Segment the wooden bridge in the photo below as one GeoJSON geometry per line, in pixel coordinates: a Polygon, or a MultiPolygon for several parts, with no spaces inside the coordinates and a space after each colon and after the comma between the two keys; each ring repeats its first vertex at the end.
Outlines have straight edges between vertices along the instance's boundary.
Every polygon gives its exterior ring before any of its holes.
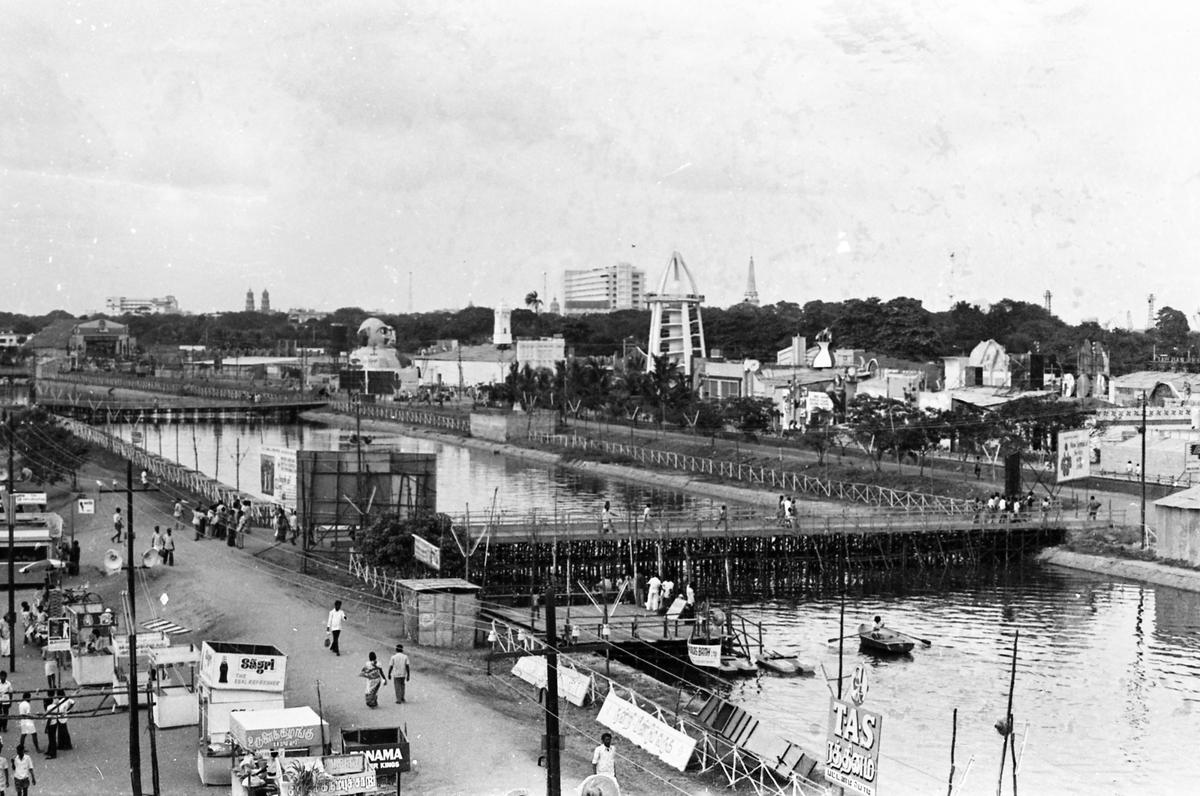
{"type": "Polygon", "coordinates": [[[327,401],[254,401],[215,403],[211,401],[196,401],[176,400],[168,404],[151,401],[121,401],[88,399],[76,400],[41,399],[38,403],[54,414],[78,420],[90,424],[148,423],[153,424],[263,421],[294,422],[301,413],[326,407],[327,401]]]}

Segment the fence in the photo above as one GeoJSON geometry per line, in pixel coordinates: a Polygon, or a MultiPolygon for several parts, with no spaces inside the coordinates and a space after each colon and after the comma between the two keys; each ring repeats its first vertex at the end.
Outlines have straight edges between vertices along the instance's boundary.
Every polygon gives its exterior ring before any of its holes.
{"type": "Polygon", "coordinates": [[[192,380],[151,377],[131,377],[90,372],[86,373],[60,373],[39,378],[38,384],[60,382],[73,384],[150,392],[166,393],[177,396],[185,396],[234,401],[246,401],[252,395],[269,396],[273,402],[291,402],[304,403],[319,400],[312,392],[304,393],[297,390],[262,384],[247,384],[243,386],[204,383],[192,380]]]}
{"type": "Polygon", "coordinates": [[[275,505],[243,493],[200,472],[170,461],[93,426],[67,418],[60,418],[64,428],[77,437],[88,443],[109,451],[133,463],[135,468],[146,471],[155,483],[167,483],[183,491],[214,504],[220,501],[232,506],[235,501],[250,505],[249,511],[251,525],[270,527],[275,505]]]}
{"type": "Polygon", "coordinates": [[[327,405],[330,410],[346,414],[355,414],[364,418],[392,422],[426,426],[443,429],[465,434],[470,432],[470,420],[468,415],[450,415],[431,411],[406,408],[385,404],[354,402],[347,400],[333,400],[327,405]]]}
{"type": "Polygon", "coordinates": [[[546,434],[530,432],[531,441],[566,449],[595,452],[627,458],[643,465],[667,468],[695,474],[722,477],[783,492],[830,500],[838,500],[906,511],[960,514],[969,510],[970,501],[924,493],[897,490],[873,485],[823,479],[806,474],[682,453],[654,449],[634,444],[594,439],[573,434],[546,434]]]}

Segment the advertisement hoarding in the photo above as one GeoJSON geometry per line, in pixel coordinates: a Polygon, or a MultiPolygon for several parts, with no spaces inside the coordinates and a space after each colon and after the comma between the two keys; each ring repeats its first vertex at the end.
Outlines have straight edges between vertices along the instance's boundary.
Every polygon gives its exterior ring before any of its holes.
{"type": "Polygon", "coordinates": [[[1057,482],[1061,482],[1090,477],[1093,454],[1090,429],[1058,432],[1057,473],[1057,482]]]}
{"type": "Polygon", "coordinates": [[[845,700],[831,696],[830,703],[826,758],[824,772],[826,779],[865,796],[876,796],[878,784],[878,764],[882,727],[882,716],[845,700]]]}
{"type": "Polygon", "coordinates": [[[419,536],[413,533],[414,556],[417,560],[436,571],[440,571],[440,548],[419,536]]]}
{"type": "Polygon", "coordinates": [[[685,770],[696,744],[696,740],[642,709],[630,701],[619,697],[610,689],[596,720],[639,747],[680,771],[685,770]]]}
{"type": "Polygon", "coordinates": [[[297,469],[297,451],[288,448],[265,446],[260,449],[260,492],[288,508],[296,508],[297,469]]]}
{"type": "MultiPolygon", "coordinates": [[[[559,694],[569,702],[577,706],[583,706],[590,692],[591,684],[590,677],[560,663],[557,668],[559,694]]],[[[524,656],[518,658],[511,672],[514,675],[538,688],[545,688],[547,684],[547,668],[545,658],[541,656],[524,656]]]]}

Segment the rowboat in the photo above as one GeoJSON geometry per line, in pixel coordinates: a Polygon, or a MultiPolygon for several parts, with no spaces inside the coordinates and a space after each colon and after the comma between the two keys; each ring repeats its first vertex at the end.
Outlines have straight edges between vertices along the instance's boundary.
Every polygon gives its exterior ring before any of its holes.
{"type": "Polygon", "coordinates": [[[860,641],[860,647],[865,650],[879,654],[902,654],[910,652],[914,648],[914,643],[909,637],[886,628],[875,630],[872,625],[864,623],[859,625],[858,634],[860,641]]]}
{"type": "Polygon", "coordinates": [[[792,676],[799,675],[811,675],[815,673],[815,668],[801,663],[797,656],[790,656],[771,649],[765,649],[756,656],[756,662],[760,668],[782,675],[792,676]]]}
{"type": "Polygon", "coordinates": [[[748,676],[758,673],[758,667],[747,657],[739,655],[722,655],[720,662],[719,673],[725,676],[748,676]]]}

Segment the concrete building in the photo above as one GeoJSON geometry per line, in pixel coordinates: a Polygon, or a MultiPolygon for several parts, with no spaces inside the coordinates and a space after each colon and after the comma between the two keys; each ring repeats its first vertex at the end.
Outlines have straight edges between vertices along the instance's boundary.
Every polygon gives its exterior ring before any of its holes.
{"type": "Polygon", "coordinates": [[[628,263],[619,263],[611,266],[582,270],[565,270],[563,276],[563,291],[562,314],[567,316],[609,312],[617,310],[640,310],[645,308],[645,273],[628,263]]]}
{"type": "Polygon", "coordinates": [[[69,355],[76,364],[86,359],[113,359],[129,357],[135,350],[134,340],[130,337],[127,326],[101,318],[95,320],[78,323],[73,327],[68,346],[69,355]]]}
{"type": "Polygon", "coordinates": [[[456,388],[504,382],[512,363],[517,361],[516,349],[512,348],[498,348],[493,345],[477,345],[473,346],[457,346],[450,350],[434,350],[415,355],[413,361],[419,372],[421,386],[456,388]]]}
{"type": "Polygon", "coordinates": [[[310,308],[289,308],[287,312],[289,322],[303,325],[310,321],[319,321],[328,317],[330,313],[318,311],[310,308]]]}
{"type": "Polygon", "coordinates": [[[134,298],[123,296],[111,296],[106,298],[106,310],[110,313],[116,315],[126,315],[179,314],[180,312],[177,300],[172,294],[161,298],[134,298]]]}

